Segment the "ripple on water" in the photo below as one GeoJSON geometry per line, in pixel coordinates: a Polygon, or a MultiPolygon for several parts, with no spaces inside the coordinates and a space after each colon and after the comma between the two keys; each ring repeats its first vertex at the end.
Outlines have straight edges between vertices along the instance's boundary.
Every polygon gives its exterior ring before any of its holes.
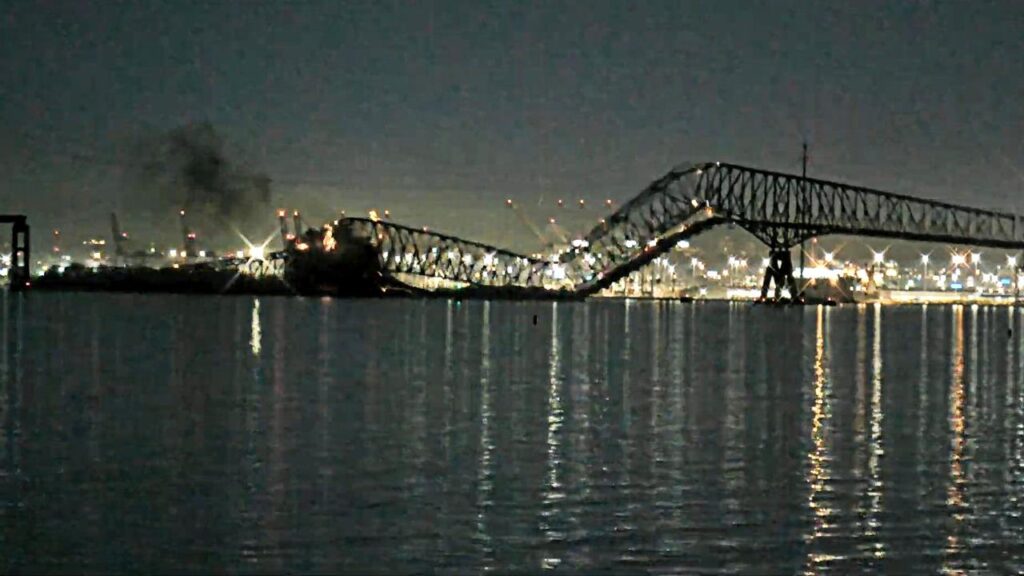
{"type": "Polygon", "coordinates": [[[1024,322],[1015,313],[948,307],[842,307],[779,311],[717,304],[522,303],[260,300],[91,295],[39,294],[16,305],[7,297],[0,366],[0,538],[5,572],[121,571],[420,573],[512,572],[643,573],[850,573],[1021,572],[1024,526],[1024,344],[1004,336],[1010,322],[1024,335],[1024,322]]]}

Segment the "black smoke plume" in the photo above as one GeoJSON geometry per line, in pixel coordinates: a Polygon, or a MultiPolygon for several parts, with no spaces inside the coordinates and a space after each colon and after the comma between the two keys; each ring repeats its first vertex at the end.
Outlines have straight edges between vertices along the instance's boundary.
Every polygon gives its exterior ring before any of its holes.
{"type": "Polygon", "coordinates": [[[271,197],[270,178],[264,174],[249,170],[228,159],[223,140],[211,124],[204,122],[185,125],[172,130],[143,147],[142,178],[143,198],[136,198],[149,209],[163,212],[171,220],[181,208],[186,210],[192,226],[205,228],[205,238],[221,237],[232,228],[243,230],[254,228],[261,230],[272,224],[270,205],[271,197]]]}

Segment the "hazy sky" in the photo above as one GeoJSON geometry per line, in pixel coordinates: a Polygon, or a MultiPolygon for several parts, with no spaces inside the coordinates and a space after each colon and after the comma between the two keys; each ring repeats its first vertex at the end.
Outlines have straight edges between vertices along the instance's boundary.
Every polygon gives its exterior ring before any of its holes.
{"type": "MultiPolygon", "coordinates": [[[[554,198],[624,201],[674,165],[686,161],[720,160],[797,172],[802,138],[811,142],[811,174],[902,192],[1024,213],[1024,2],[816,1],[469,2],[109,2],[0,0],[0,199],[3,211],[27,211],[34,225],[63,227],[68,233],[107,232],[107,213],[138,192],[129,183],[131,142],[188,123],[208,121],[232,144],[235,158],[270,175],[276,202],[326,218],[335,208],[364,214],[369,207],[390,208],[396,220],[517,247],[528,247],[532,236],[500,205],[508,195],[531,206],[531,219],[555,215],[554,198]]],[[[571,230],[599,217],[597,211],[564,211],[559,217],[571,230]]]]}

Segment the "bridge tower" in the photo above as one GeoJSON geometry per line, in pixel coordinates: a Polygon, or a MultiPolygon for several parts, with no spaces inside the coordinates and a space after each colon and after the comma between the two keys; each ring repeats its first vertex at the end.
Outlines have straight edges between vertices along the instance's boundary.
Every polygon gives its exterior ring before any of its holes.
{"type": "MultiPolygon", "coordinates": [[[[777,301],[781,300],[783,288],[787,288],[792,302],[803,301],[803,289],[799,288],[794,276],[794,268],[790,249],[799,245],[799,263],[801,278],[801,285],[805,284],[805,255],[804,242],[815,235],[810,221],[811,213],[810,207],[811,203],[807,187],[808,145],[805,139],[802,145],[801,163],[802,167],[801,177],[795,186],[790,185],[790,192],[780,205],[775,207],[786,213],[796,226],[792,227],[775,226],[764,224],[755,227],[750,231],[769,247],[769,257],[761,289],[760,300],[767,301],[770,285],[774,282],[774,291],[773,300],[777,301]]],[[[767,206],[763,211],[768,212],[767,206]]]]}

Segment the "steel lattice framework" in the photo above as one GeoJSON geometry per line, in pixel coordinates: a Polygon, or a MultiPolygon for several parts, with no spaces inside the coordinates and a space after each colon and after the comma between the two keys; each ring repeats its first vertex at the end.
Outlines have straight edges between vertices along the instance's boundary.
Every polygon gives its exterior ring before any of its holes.
{"type": "Polygon", "coordinates": [[[1024,248],[1024,230],[1019,224],[1020,216],[897,194],[856,186],[715,162],[676,168],[650,184],[647,188],[588,233],[581,245],[562,257],[563,262],[575,264],[573,276],[580,279],[575,289],[585,293],[598,291],[672,248],[677,240],[692,236],[714,225],[730,222],[747,230],[778,254],[809,238],[830,234],[842,234],[964,244],[1012,249],[1024,248]]]}
{"type": "Polygon", "coordinates": [[[562,288],[584,295],[597,292],[676,246],[676,242],[726,222],[740,226],[762,241],[773,254],[787,253],[790,248],[809,238],[830,234],[840,234],[962,244],[1011,249],[1024,249],[1024,229],[1016,215],[922,199],[856,186],[715,162],[675,168],[654,182],[568,248],[544,261],[480,243],[378,220],[351,218],[344,220],[360,236],[369,240],[377,251],[382,270],[390,274],[407,274],[448,280],[469,285],[562,288]]]}
{"type": "Polygon", "coordinates": [[[545,274],[550,280],[551,272],[544,261],[488,245],[443,234],[421,230],[385,221],[347,217],[344,221],[354,236],[368,240],[376,250],[381,269],[390,274],[402,274],[434,278],[476,286],[503,287],[509,286],[530,287],[554,287],[553,283],[545,280],[545,274]]]}
{"type": "Polygon", "coordinates": [[[700,175],[695,194],[706,201],[715,211],[748,230],[771,247],[789,248],[810,237],[828,234],[842,234],[966,244],[1003,248],[1021,248],[1024,240],[1016,215],[928,200],[856,186],[724,164],[705,164],[695,169],[700,175]]]}

